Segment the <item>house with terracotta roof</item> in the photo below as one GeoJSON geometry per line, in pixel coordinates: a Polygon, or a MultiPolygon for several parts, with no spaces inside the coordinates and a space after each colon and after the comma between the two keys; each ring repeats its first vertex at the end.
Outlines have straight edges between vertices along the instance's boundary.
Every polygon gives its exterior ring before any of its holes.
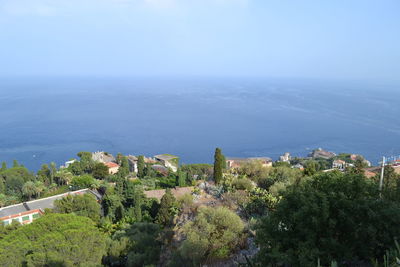
{"type": "Polygon", "coordinates": [[[106,165],[108,168],[109,175],[110,174],[112,175],[117,173],[119,169],[120,166],[116,163],[112,162],[107,162],[102,164],[106,165]]]}

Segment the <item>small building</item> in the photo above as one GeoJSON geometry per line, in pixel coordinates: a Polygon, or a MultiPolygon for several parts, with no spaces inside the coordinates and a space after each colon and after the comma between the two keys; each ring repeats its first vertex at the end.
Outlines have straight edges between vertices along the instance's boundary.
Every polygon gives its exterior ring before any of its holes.
{"type": "Polygon", "coordinates": [[[351,153],[350,158],[352,161],[356,161],[360,156],[356,154],[352,154],[351,153]]]}
{"type": "Polygon", "coordinates": [[[267,157],[260,157],[242,158],[230,157],[226,159],[226,164],[227,168],[231,169],[233,168],[237,168],[244,164],[249,162],[256,161],[260,162],[264,167],[272,167],[272,159],[267,157]]]}
{"type": "Polygon", "coordinates": [[[133,172],[137,173],[138,171],[138,159],[137,157],[132,155],[128,155],[127,157],[129,165],[130,171],[133,172]]]}
{"type": "Polygon", "coordinates": [[[363,161],[362,162],[368,166],[369,167],[371,166],[371,162],[365,159],[362,155],[356,154],[351,154],[350,157],[350,159],[354,162],[359,159],[363,161]]]}
{"type": "Polygon", "coordinates": [[[96,192],[89,189],[83,189],[75,191],[61,194],[49,197],[26,202],[0,208],[0,221],[5,225],[9,225],[14,221],[18,222],[22,224],[29,224],[34,220],[38,218],[44,213],[45,209],[53,209],[55,200],[61,199],[69,195],[77,195],[82,194],[91,193],[95,196],[97,200],[101,200],[101,195],[96,192]]]}
{"type": "Polygon", "coordinates": [[[144,157],[144,162],[147,164],[154,164],[158,162],[160,162],[155,159],[150,157],[144,157]]]}
{"type": "Polygon", "coordinates": [[[345,169],[347,166],[346,162],[342,160],[338,159],[339,160],[334,160],[332,164],[332,168],[334,169],[345,170],[345,169]]]}
{"type": "Polygon", "coordinates": [[[320,148],[313,150],[309,155],[309,157],[316,159],[319,158],[326,159],[330,159],[336,156],[336,154],[332,152],[326,151],[321,148],[320,148]]]}
{"type": "Polygon", "coordinates": [[[66,162],[65,162],[63,166],[60,167],[62,168],[67,168],[72,164],[78,160],[74,159],[71,159],[73,160],[70,160],[66,162]]]}
{"type": "Polygon", "coordinates": [[[115,162],[116,161],[115,157],[111,154],[107,152],[102,151],[99,151],[92,153],[92,160],[96,162],[107,163],[111,162],[115,162]]]}
{"type": "Polygon", "coordinates": [[[291,156],[289,152],[287,152],[285,153],[279,157],[279,161],[282,162],[290,162],[291,158],[291,156]]]}
{"type": "Polygon", "coordinates": [[[298,163],[296,165],[292,166],[292,168],[297,169],[304,170],[304,166],[302,164],[298,163]]]}
{"type": "Polygon", "coordinates": [[[158,164],[155,164],[150,167],[157,172],[161,173],[163,176],[167,176],[169,172],[168,168],[162,165],[158,164]]]}
{"type": "Polygon", "coordinates": [[[173,155],[167,154],[162,154],[154,156],[155,160],[163,165],[168,168],[171,168],[173,172],[176,172],[178,170],[179,162],[179,157],[173,155]]]}
{"type": "Polygon", "coordinates": [[[103,164],[106,165],[108,168],[109,175],[110,174],[112,175],[117,173],[119,169],[120,166],[116,163],[112,162],[108,162],[103,164]]]}

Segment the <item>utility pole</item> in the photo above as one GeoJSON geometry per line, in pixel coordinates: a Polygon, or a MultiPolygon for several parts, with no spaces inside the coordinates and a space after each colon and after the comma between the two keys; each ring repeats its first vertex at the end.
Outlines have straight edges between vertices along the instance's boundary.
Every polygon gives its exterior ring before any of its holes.
{"type": "Polygon", "coordinates": [[[382,162],[381,174],[380,179],[379,185],[380,197],[382,197],[382,191],[383,185],[384,173],[385,161],[385,157],[383,157],[382,162]]]}

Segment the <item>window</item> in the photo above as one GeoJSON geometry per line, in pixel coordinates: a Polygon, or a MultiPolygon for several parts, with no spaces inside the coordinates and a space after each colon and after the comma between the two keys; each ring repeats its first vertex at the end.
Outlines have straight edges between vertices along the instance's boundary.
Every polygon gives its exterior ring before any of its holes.
{"type": "Polygon", "coordinates": [[[19,219],[19,218],[15,219],[12,219],[12,222],[20,222],[19,219]]]}
{"type": "Polygon", "coordinates": [[[22,219],[24,221],[29,221],[30,219],[29,220],[29,215],[27,216],[23,216],[22,219]]]}
{"type": "Polygon", "coordinates": [[[33,219],[36,219],[40,217],[40,214],[38,213],[34,214],[32,216],[33,219]]]}
{"type": "Polygon", "coordinates": [[[4,226],[5,225],[9,225],[9,221],[3,221],[4,226]]]}

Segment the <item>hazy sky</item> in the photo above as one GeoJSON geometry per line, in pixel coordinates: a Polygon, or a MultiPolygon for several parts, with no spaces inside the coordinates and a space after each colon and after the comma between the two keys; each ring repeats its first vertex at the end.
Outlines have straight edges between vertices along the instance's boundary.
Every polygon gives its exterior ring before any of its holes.
{"type": "Polygon", "coordinates": [[[86,75],[137,76],[199,75],[204,76],[255,76],[278,77],[306,77],[352,79],[374,79],[387,81],[400,80],[400,0],[376,0],[277,0],[273,1],[265,0],[0,0],[0,76],[20,75],[86,75]]]}

